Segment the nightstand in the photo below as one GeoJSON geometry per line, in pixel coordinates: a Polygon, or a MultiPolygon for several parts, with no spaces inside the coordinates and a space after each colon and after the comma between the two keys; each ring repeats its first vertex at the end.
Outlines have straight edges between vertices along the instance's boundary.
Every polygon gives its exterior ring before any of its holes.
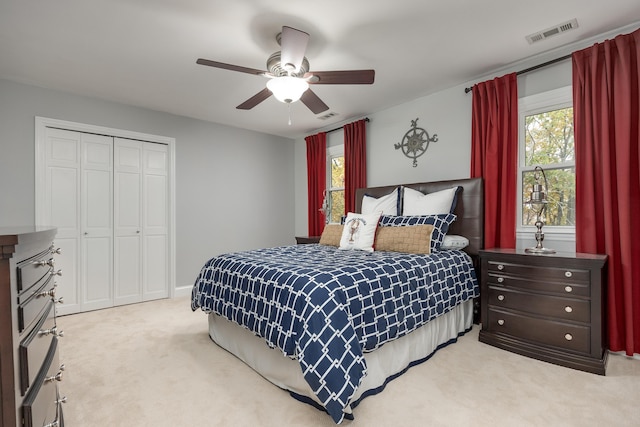
{"type": "Polygon", "coordinates": [[[320,236],[296,236],[296,243],[299,244],[308,244],[319,243],[320,239],[320,236]]]}
{"type": "Polygon", "coordinates": [[[540,360],[605,376],[607,356],[605,319],[606,273],[607,255],[573,253],[560,253],[544,255],[530,254],[514,249],[490,249],[480,251],[481,269],[481,318],[482,328],[479,334],[479,341],[513,352],[540,360]]]}

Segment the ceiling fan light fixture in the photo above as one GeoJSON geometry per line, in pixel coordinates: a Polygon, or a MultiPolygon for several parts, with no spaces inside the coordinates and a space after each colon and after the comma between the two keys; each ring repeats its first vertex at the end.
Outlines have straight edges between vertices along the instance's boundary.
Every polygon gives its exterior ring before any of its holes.
{"type": "Polygon", "coordinates": [[[309,87],[309,85],[307,81],[301,78],[289,76],[283,76],[270,79],[267,83],[267,87],[273,94],[276,99],[284,103],[292,103],[298,101],[302,95],[309,87]]]}

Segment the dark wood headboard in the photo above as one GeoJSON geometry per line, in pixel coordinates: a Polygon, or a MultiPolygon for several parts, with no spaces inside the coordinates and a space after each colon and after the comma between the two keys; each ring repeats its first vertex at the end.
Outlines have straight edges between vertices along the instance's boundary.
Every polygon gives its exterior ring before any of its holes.
{"type": "Polygon", "coordinates": [[[414,189],[426,194],[460,185],[462,189],[458,194],[456,207],[454,213],[458,217],[449,229],[448,234],[455,234],[467,237],[471,243],[465,250],[471,255],[477,256],[479,250],[484,247],[484,215],[483,182],[482,178],[470,178],[466,179],[439,181],[423,183],[403,184],[377,187],[361,188],[356,190],[356,212],[360,212],[362,200],[364,193],[373,197],[380,197],[389,193],[400,185],[414,189]]]}

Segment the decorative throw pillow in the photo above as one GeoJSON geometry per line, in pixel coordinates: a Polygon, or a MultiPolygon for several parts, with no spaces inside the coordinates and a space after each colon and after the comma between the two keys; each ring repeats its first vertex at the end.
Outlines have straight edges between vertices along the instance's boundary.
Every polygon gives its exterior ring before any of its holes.
{"type": "Polygon", "coordinates": [[[440,248],[442,250],[461,250],[465,248],[469,245],[469,241],[466,237],[458,235],[451,235],[447,234],[444,238],[442,244],[440,248]]]}
{"type": "Polygon", "coordinates": [[[375,247],[375,251],[389,251],[416,254],[430,254],[430,244],[433,225],[417,225],[415,226],[398,226],[400,227],[386,226],[378,227],[376,234],[375,247]]]}
{"type": "Polygon", "coordinates": [[[460,187],[456,186],[451,188],[427,194],[421,192],[404,186],[403,206],[402,215],[408,216],[417,215],[431,215],[452,213],[455,208],[456,196],[460,187]]]}
{"type": "Polygon", "coordinates": [[[323,231],[319,241],[319,244],[323,245],[339,247],[342,234],[343,230],[343,225],[337,224],[326,224],[323,231]]]}
{"type": "Polygon", "coordinates": [[[362,214],[379,213],[390,215],[399,215],[400,193],[400,186],[388,194],[379,198],[375,198],[366,194],[363,196],[361,208],[362,214]]]}
{"type": "Polygon", "coordinates": [[[348,250],[357,249],[372,252],[373,248],[376,230],[381,213],[363,214],[358,214],[349,212],[345,218],[343,232],[341,237],[339,249],[348,250]]]}
{"type": "Polygon", "coordinates": [[[389,216],[383,215],[380,219],[380,226],[397,226],[420,225],[433,225],[434,227],[431,237],[431,253],[439,250],[443,240],[450,226],[456,220],[456,215],[452,214],[441,214],[437,215],[413,216],[389,216]]]}

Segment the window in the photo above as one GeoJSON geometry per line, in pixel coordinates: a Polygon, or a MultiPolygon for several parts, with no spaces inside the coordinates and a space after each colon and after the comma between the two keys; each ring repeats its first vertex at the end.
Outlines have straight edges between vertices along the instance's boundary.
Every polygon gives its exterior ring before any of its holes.
{"type": "MultiPolygon", "coordinates": [[[[535,166],[543,168],[548,184],[546,198],[548,202],[544,216],[546,233],[575,232],[575,161],[572,95],[571,86],[520,99],[519,109],[520,120],[519,165],[518,183],[521,190],[518,196],[518,205],[519,229],[524,230],[534,226],[537,214],[536,206],[527,205],[526,201],[530,199],[532,187],[535,182],[535,166]]],[[[539,174],[539,180],[543,177],[539,174]]]]}
{"type": "Polygon", "coordinates": [[[327,200],[330,214],[328,219],[330,223],[340,223],[342,217],[345,213],[344,189],[345,185],[344,160],[343,148],[341,147],[331,147],[327,150],[328,156],[328,167],[327,200]]]}

